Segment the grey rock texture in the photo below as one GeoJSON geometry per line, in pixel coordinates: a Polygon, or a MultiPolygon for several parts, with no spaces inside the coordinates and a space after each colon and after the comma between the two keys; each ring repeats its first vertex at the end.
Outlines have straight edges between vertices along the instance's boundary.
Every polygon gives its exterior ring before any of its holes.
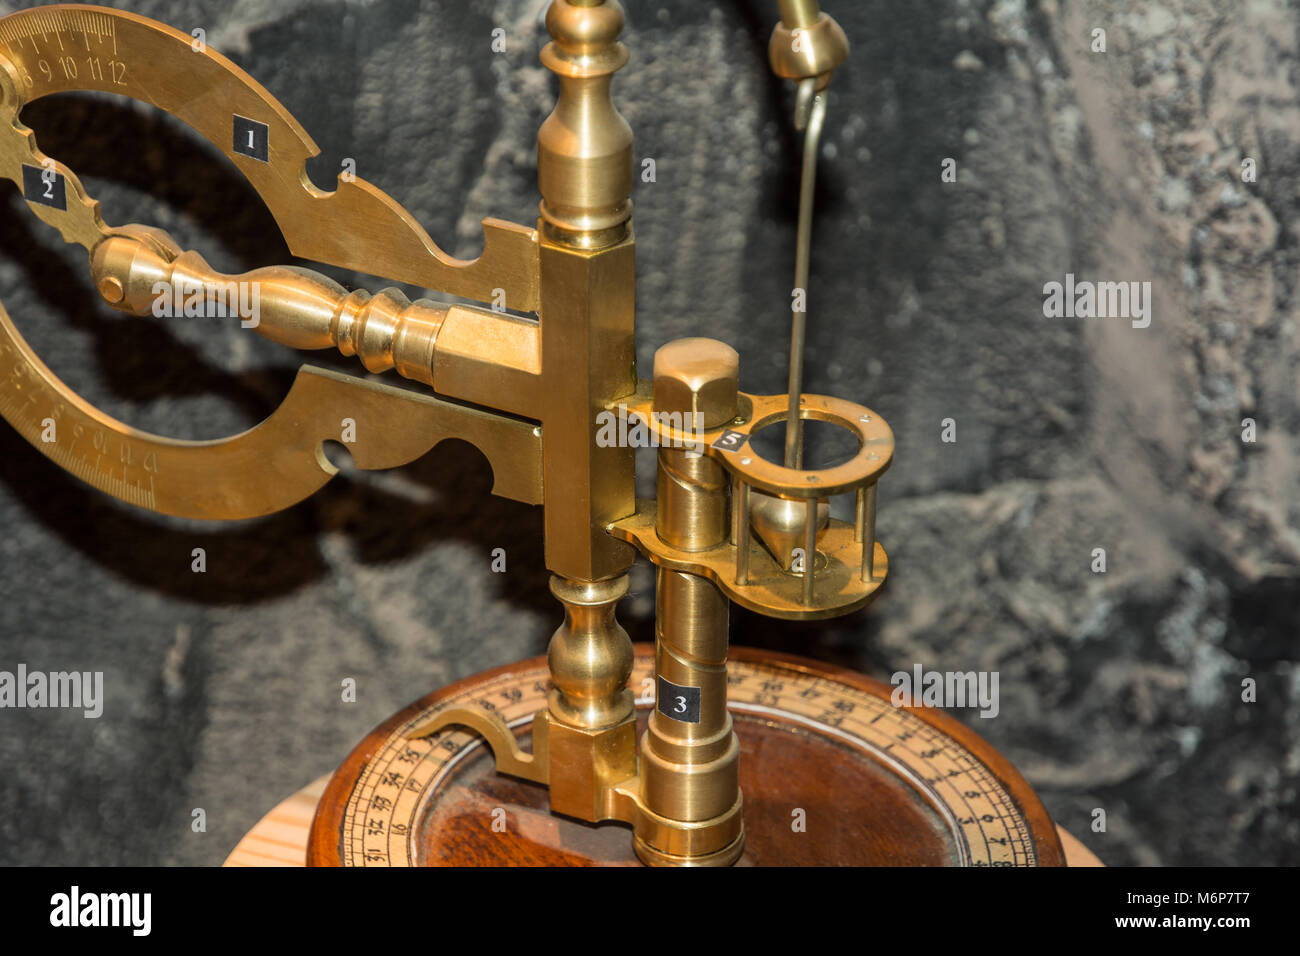
{"type": "MultiPolygon", "coordinates": [[[[996,719],[958,713],[1017,764],[1061,823],[1110,864],[1295,864],[1300,861],[1300,398],[1296,268],[1300,257],[1300,100],[1296,97],[1297,10],[1282,1],[1060,0],[827,1],[853,42],[852,59],[836,78],[821,165],[807,387],[870,404],[898,436],[897,462],[881,486],[879,533],[892,558],[887,592],[868,612],[827,624],[790,626],[735,612],[732,639],[847,664],[885,679],[897,669],[998,670],[1003,700],[996,719]],[[1153,321],[1044,318],[1043,285],[1066,277],[1152,283],[1153,321]],[[957,160],[957,182],[940,180],[945,158],[957,160]],[[1093,573],[1093,549],[1106,549],[1106,573],[1093,573]],[[1095,807],[1107,811],[1106,832],[1091,830],[1095,807]]],[[[486,495],[490,477],[475,455],[451,447],[390,475],[347,472],[309,502],[266,520],[220,527],[146,516],[78,484],[0,426],[0,668],[104,670],[108,697],[101,720],[48,711],[0,711],[0,864],[217,864],[266,809],[337,764],[362,735],[397,707],[458,677],[542,652],[559,616],[545,588],[539,513],[486,495]],[[489,573],[491,548],[508,548],[509,573],[489,573]],[[342,677],[358,680],[357,704],[338,702],[342,677]],[[190,573],[192,548],[206,548],[208,573],[190,573]],[[191,811],[206,810],[207,833],[191,832],[191,811]]],[[[530,223],[536,216],[534,136],[554,97],[539,61],[543,0],[237,0],[145,0],[117,4],[189,31],[195,27],[279,97],[322,147],[309,172],[328,188],[343,158],[405,205],[453,253],[473,256],[483,215],[530,223]],[[508,53],[488,49],[496,26],[507,29],[508,53]]],[[[628,2],[631,65],[616,79],[616,98],[658,176],[637,188],[639,364],[648,371],[655,346],[684,334],[707,334],[736,344],[748,392],[783,390],[798,151],[788,120],[793,97],[765,68],[774,2],[628,2]]],[[[83,263],[6,191],[0,242],[0,297],[40,356],[89,401],[135,426],[183,438],[221,437],[255,424],[275,408],[300,358],[235,328],[121,318],[97,304],[83,263]]],[[[62,96],[25,111],[44,150],[78,169],[112,222],[155,223],[230,271],[290,260],[272,220],[228,162],[152,110],[117,101],[62,96]]],[[[653,576],[640,564],[620,616],[636,639],[652,639],[653,576]]]]}

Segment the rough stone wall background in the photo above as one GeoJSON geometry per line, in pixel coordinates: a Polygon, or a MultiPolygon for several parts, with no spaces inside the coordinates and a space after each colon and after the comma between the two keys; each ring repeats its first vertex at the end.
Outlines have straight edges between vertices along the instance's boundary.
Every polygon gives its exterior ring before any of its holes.
{"type": "MultiPolygon", "coordinates": [[[[798,627],[735,612],[732,640],[830,659],[882,677],[909,668],[1000,671],[1000,716],[968,721],[1021,769],[1058,820],[1110,864],[1300,863],[1300,668],[1296,668],[1300,549],[1296,291],[1300,197],[1297,11],[1282,1],[1014,0],[826,2],[854,43],[851,61],[836,77],[820,173],[807,387],[868,403],[895,427],[899,454],[881,488],[879,533],[892,558],[886,594],[863,615],[798,627]],[[1044,318],[1043,285],[1071,273],[1089,279],[1151,281],[1153,323],[1044,318]],[[957,159],[958,182],[941,183],[940,162],[957,159]],[[940,441],[942,419],[956,420],[957,443],[940,441]],[[1095,807],[1107,810],[1107,833],[1089,829],[1095,807]],[[1107,52],[1090,51],[1093,29],[1106,29],[1107,52]],[[1096,547],[1107,550],[1106,574],[1089,569],[1096,547]],[[1257,681],[1258,702],[1240,700],[1245,677],[1257,681]],[[1245,417],[1257,421],[1257,442],[1241,441],[1245,417]],[[1258,182],[1241,181],[1245,158],[1257,162],[1258,182]]],[[[447,447],[395,474],[345,473],[310,501],[263,521],[216,526],[140,514],[68,478],[4,425],[0,438],[0,666],[106,671],[104,718],[45,711],[0,712],[0,863],[215,864],[276,801],[336,766],[354,743],[391,711],[458,677],[542,652],[559,617],[542,568],[540,514],[487,496],[489,476],[473,454],[447,447]],[[358,679],[358,703],[338,704],[341,677],[358,679]],[[507,547],[510,573],[490,574],[488,553],[507,547]],[[208,573],[190,573],[192,548],[207,549],[208,573]],[[190,831],[192,808],[207,810],[208,832],[190,831]]],[[[536,215],[534,136],[554,97],[538,60],[544,0],[236,0],[144,0],[111,4],[194,29],[270,89],[322,146],[309,172],[328,188],[343,158],[401,202],[453,253],[472,256],[483,215],[530,223],[536,215]],[[488,50],[496,26],[509,31],[506,55],[488,50]]],[[[639,365],[648,371],[655,346],[683,334],[708,334],[738,345],[748,392],[783,390],[798,151],[788,123],[791,94],[765,70],[774,2],[627,1],[632,64],[616,79],[615,95],[658,179],[637,187],[639,365]]],[[[241,330],[119,317],[97,303],[83,263],[8,192],[0,241],[0,297],[39,355],[89,401],[135,426],[183,438],[217,438],[256,424],[279,404],[300,358],[241,330]]],[[[23,114],[45,150],[78,170],[112,222],[156,223],[227,272],[289,260],[273,221],[231,165],[146,107],[66,96],[34,104],[23,114]]],[[[653,576],[640,564],[620,616],[636,639],[652,639],[653,576]]]]}

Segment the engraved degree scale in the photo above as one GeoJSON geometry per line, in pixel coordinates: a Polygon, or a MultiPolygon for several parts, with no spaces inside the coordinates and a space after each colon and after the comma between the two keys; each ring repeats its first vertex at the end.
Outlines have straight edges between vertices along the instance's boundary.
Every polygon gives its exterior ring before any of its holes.
{"type": "MultiPolygon", "coordinates": [[[[96,289],[118,311],[147,315],[162,285],[209,302],[244,283],[260,290],[258,333],[296,349],[337,348],[372,372],[390,371],[414,382],[420,391],[303,366],[279,409],[256,428],[221,441],[177,441],[136,430],[89,406],[41,364],[0,306],[0,412],[39,452],[92,486],[149,511],[228,521],[271,514],[310,496],[336,473],[321,449],[350,420],[352,460],[363,470],[400,467],[452,437],[474,443],[493,467],[493,493],[545,508],[545,559],[564,618],[546,656],[461,681],[405,708],[363,740],[328,783],[312,824],[306,860],[315,865],[413,865],[435,863],[904,863],[1023,866],[1064,864],[1062,845],[1039,799],[1010,765],[967,728],[934,709],[893,706],[887,685],[804,659],[728,648],[728,604],[784,619],[820,619],[859,610],[878,594],[889,568],[875,535],[876,485],[893,460],[893,434],[876,413],[850,401],[802,392],[803,311],[793,312],[789,394],[772,397],[741,392],[736,351],[714,339],[682,339],[659,348],[649,379],[635,371],[632,132],[611,101],[611,78],[629,59],[616,0],[552,0],[542,63],[558,77],[559,101],[537,135],[541,217],[534,227],[486,219],[484,253],[472,262],[448,257],[398,203],[365,180],[343,176],[332,193],[311,185],[304,166],[319,150],[282,105],[237,66],[174,28],[127,12],[74,4],[41,7],[0,18],[0,174],[21,189],[31,213],[86,250],[96,289]],[[114,92],[168,111],[222,151],[253,185],[296,256],[507,309],[408,300],[399,290],[349,291],[319,273],[279,265],[228,277],[147,224],[109,225],[73,171],[42,153],[19,115],[27,102],[72,89],[114,92]],[[656,645],[635,649],[614,615],[637,551],[657,566],[656,645]],[[657,499],[634,498],[634,454],[627,442],[602,441],[598,421],[615,414],[659,445],[657,499]],[[857,453],[829,469],[804,469],[802,421],[831,422],[854,437],[857,453]],[[760,456],[749,439],[762,428],[784,424],[787,444],[780,464],[760,456]],[[830,518],[831,497],[851,500],[853,522],[830,518]],[[503,835],[489,810],[503,806],[518,819],[503,835]]],[[[807,289],[817,144],[827,113],[826,86],[849,52],[842,30],[810,0],[782,0],[769,54],[776,73],[799,84],[795,121],[806,137],[794,289],[807,289]]]]}

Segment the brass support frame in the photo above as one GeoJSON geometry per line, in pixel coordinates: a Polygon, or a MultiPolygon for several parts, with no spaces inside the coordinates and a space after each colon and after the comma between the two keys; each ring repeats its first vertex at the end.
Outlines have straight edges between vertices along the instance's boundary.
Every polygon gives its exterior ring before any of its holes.
{"type": "Polygon", "coordinates": [[[820,13],[818,0],[780,0],[779,5],[783,24],[792,29],[797,28],[805,28],[813,25],[819,17],[820,13]]]}
{"type": "MultiPolygon", "coordinates": [[[[540,366],[537,416],[542,420],[547,566],[554,572],[550,589],[565,607],[565,621],[552,637],[547,659],[553,683],[547,706],[533,717],[533,755],[524,754],[504,725],[469,709],[442,713],[418,734],[460,722],[480,731],[496,753],[498,770],[549,784],[551,810],[591,822],[617,820],[631,824],[636,855],[650,865],[730,865],[744,847],[743,799],[739,784],[739,744],[727,706],[728,587],[704,559],[729,543],[736,549],[735,581],[749,587],[751,513],[772,534],[770,511],[797,517],[807,563],[793,617],[833,610],[844,589],[834,577],[825,609],[814,606],[818,535],[828,524],[823,495],[806,496],[808,482],[827,494],[887,467],[893,436],[858,409],[856,429],[866,458],[837,470],[804,474],[798,440],[802,416],[831,414],[801,389],[802,316],[796,315],[788,401],[789,437],[785,468],[775,471],[745,455],[737,464],[697,439],[724,427],[755,427],[771,415],[738,391],[738,355],[725,343],[699,338],[672,341],[655,354],[653,399],[637,391],[634,339],[634,256],[631,224],[632,134],[609,96],[612,76],[628,59],[618,38],[624,18],[617,0],[553,0],[546,16],[552,39],[541,61],[560,78],[560,98],[538,135],[540,201],[539,240],[540,366]],[[642,518],[633,496],[633,452],[628,447],[604,447],[595,441],[595,417],[626,400],[694,435],[698,443],[661,446],[653,524],[641,530],[653,547],[626,526],[642,518]],[[632,667],[632,644],[615,617],[615,605],[627,592],[631,551],[633,541],[656,560],[656,703],[637,751],[635,702],[627,683],[632,667]],[[791,492],[789,476],[798,477],[801,502],[776,499],[760,490],[791,492]],[[669,552],[688,561],[670,565],[669,552]]],[[[847,50],[837,26],[811,2],[788,0],[772,49],[779,73],[803,78],[800,114],[809,127],[797,281],[806,285],[816,147],[826,105],[820,92],[847,50]],[[783,48],[794,30],[809,32],[816,50],[798,57],[783,48]]],[[[862,581],[874,580],[874,484],[858,493],[858,521],[834,553],[856,543],[862,581]]],[[[491,348],[463,380],[472,383],[502,361],[491,348]]],[[[433,332],[434,380],[448,381],[436,362],[444,353],[445,330],[433,332]]],[[[415,308],[398,316],[414,324],[439,321],[415,308]]],[[[869,589],[854,588],[849,600],[866,601],[869,589]]],[[[779,609],[771,598],[759,605],[768,614],[779,609]]]]}
{"type": "Polygon", "coordinates": [[[600,446],[596,440],[596,418],[610,402],[635,392],[635,259],[631,226],[632,132],[610,98],[612,75],[627,62],[627,49],[617,40],[625,18],[616,0],[601,3],[553,0],[545,21],[553,39],[541,53],[542,63],[559,77],[560,93],[554,110],[538,131],[540,241],[539,286],[543,371],[551,386],[543,403],[546,564],[555,573],[550,588],[565,607],[566,620],[553,636],[548,655],[554,688],[546,708],[534,718],[534,748],[548,753],[551,810],[589,821],[620,819],[631,822],[635,807],[617,788],[635,787],[637,768],[634,697],[626,685],[632,668],[632,645],[615,616],[615,604],[627,591],[633,548],[606,533],[607,524],[635,513],[633,448],[600,446]]]}
{"type": "Polygon", "coordinates": [[[559,77],[560,92],[555,108],[538,133],[540,203],[538,272],[541,384],[531,415],[542,421],[546,565],[554,574],[550,589],[565,607],[565,620],[553,637],[548,655],[554,688],[547,707],[533,718],[534,754],[545,754],[552,810],[592,822],[614,818],[631,822],[635,805],[616,789],[636,782],[635,708],[626,684],[632,667],[632,642],[615,618],[615,604],[626,592],[634,552],[628,544],[606,533],[608,524],[635,514],[633,449],[601,446],[596,440],[595,419],[610,403],[635,392],[635,259],[631,226],[632,132],[610,98],[611,77],[629,58],[619,39],[624,15],[617,1],[552,0],[545,19],[553,41],[542,50],[542,63],[559,77]]]}
{"type": "Polygon", "coordinates": [[[473,730],[482,736],[493,753],[496,771],[544,784],[548,782],[549,763],[544,739],[534,738],[534,751],[530,754],[521,749],[509,726],[499,714],[491,711],[461,707],[446,709],[407,734],[408,739],[422,739],[450,726],[463,726],[473,730]]]}

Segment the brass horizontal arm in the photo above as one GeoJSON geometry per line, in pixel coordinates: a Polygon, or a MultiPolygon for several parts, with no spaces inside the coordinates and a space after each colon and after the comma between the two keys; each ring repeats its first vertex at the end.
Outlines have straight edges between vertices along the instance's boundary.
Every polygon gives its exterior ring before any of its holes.
{"type": "Polygon", "coordinates": [[[196,251],[183,252],[165,232],[145,227],[128,226],[98,244],[90,255],[94,283],[106,301],[121,312],[165,318],[229,318],[279,344],[308,351],[335,347],[344,355],[357,356],[368,371],[377,373],[390,370],[448,395],[524,416],[533,408],[540,370],[540,340],[537,324],[507,315],[458,305],[439,305],[423,298],[413,302],[398,289],[387,289],[373,295],[365,290],[350,291],[320,273],[298,267],[273,266],[231,276],[215,271],[196,251]]]}

